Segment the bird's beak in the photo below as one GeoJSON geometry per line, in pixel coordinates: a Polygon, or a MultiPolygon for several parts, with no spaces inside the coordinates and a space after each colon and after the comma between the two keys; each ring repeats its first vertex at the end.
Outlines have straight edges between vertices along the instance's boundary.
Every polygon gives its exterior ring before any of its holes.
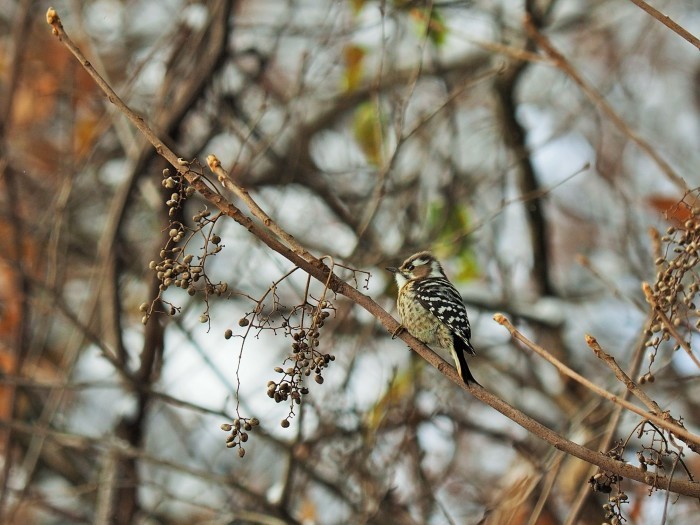
{"type": "Polygon", "coordinates": [[[396,273],[398,272],[398,268],[394,267],[386,267],[385,269],[390,272],[392,273],[396,273]]]}

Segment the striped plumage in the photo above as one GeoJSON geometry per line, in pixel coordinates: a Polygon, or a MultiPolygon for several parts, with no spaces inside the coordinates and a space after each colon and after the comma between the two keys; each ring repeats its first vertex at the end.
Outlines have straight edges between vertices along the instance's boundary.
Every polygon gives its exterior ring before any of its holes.
{"type": "Polygon", "coordinates": [[[398,268],[386,268],[394,273],[399,290],[397,304],[403,327],[416,338],[426,344],[435,344],[450,351],[460,376],[465,383],[476,382],[467,365],[465,353],[475,355],[475,351],[470,342],[471,331],[466,309],[459,293],[447,278],[439,262],[428,252],[420,252],[410,257],[398,268]]]}

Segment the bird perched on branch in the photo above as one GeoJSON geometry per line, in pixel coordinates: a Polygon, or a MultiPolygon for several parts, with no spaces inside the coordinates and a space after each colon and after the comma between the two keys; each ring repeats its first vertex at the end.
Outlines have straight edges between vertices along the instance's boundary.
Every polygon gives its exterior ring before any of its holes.
{"type": "Polygon", "coordinates": [[[471,330],[465,306],[459,293],[447,278],[440,263],[431,253],[425,251],[417,253],[406,259],[399,268],[389,267],[385,269],[393,273],[398,287],[397,305],[403,327],[412,335],[427,345],[435,344],[450,351],[458,373],[465,383],[476,382],[467,365],[465,354],[475,355],[476,353],[470,342],[471,330]]]}

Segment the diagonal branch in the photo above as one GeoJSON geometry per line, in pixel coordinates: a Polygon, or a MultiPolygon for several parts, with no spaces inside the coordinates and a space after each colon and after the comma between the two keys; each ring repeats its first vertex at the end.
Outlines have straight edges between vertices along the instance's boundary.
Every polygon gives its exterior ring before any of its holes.
{"type": "Polygon", "coordinates": [[[282,240],[296,253],[303,257],[307,257],[311,254],[291,235],[281,228],[252,198],[246,189],[236,184],[230,177],[228,173],[222,166],[218,158],[214,154],[207,156],[207,163],[212,172],[216,175],[219,182],[227,189],[231,191],[246,204],[254,215],[269,229],[274,233],[282,240]]]}
{"type": "Polygon", "coordinates": [[[516,329],[512,325],[502,314],[495,314],[494,319],[508,330],[514,338],[555,366],[561,373],[573,379],[598,395],[648,420],[683,439],[694,450],[700,449],[700,436],[693,434],[686,429],[674,423],[669,421],[670,416],[665,412],[658,414],[647,412],[622,398],[596,385],[567,366],[556,358],[546,350],[528,339],[516,329]]]}
{"type": "Polygon", "coordinates": [[[700,50],[700,39],[695,36],[677,23],[668,16],[663,14],[647,3],[643,0],[629,0],[633,3],[673,31],[700,50]]]}
{"type": "MultiPolygon", "coordinates": [[[[144,135],[153,145],[158,153],[171,163],[206,200],[245,228],[271,249],[278,253],[333,291],[346,297],[374,316],[389,333],[395,333],[400,325],[389,313],[369,297],[336,276],[322,261],[310,254],[304,258],[284,244],[267,226],[260,226],[225,198],[208,187],[197,174],[189,169],[189,164],[176,156],[158,137],[142,118],[125,105],[112,89],[93,68],[65,32],[56,11],[51,8],[47,14],[47,21],[53,28],[54,34],[60,38],[106,94],[108,98],[144,135]]],[[[700,484],[647,473],[628,464],[574,443],[526,415],[478,385],[473,384],[468,386],[461,381],[455,369],[426,346],[405,331],[398,336],[413,350],[449,379],[481,401],[487,404],[530,432],[560,450],[626,478],[633,479],[651,486],[694,497],[700,497],[700,484]]],[[[692,442],[698,438],[678,427],[679,434],[683,430],[692,442]]],[[[661,419],[663,428],[668,428],[669,424],[661,419]]],[[[653,417],[642,413],[647,418],[653,417]]]]}
{"type": "Polygon", "coordinates": [[[603,361],[613,372],[619,381],[623,383],[629,392],[630,392],[636,397],[654,414],[662,414],[663,412],[659,405],[644,392],[622,369],[617,363],[614,357],[603,350],[601,346],[593,336],[586,335],[585,338],[588,345],[593,351],[597,357],[603,361]]]}

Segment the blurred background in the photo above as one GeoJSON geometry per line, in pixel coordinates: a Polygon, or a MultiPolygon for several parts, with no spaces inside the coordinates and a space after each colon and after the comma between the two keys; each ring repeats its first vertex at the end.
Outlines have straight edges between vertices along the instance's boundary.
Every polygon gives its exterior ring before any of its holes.
{"type": "MultiPolygon", "coordinates": [[[[386,270],[418,250],[433,249],[466,301],[478,354],[469,367],[483,386],[557,432],[594,450],[610,450],[639,467],[641,453],[650,470],[685,480],[700,473],[699,456],[576,384],[512,341],[491,316],[502,311],[521,331],[593,382],[619,395],[625,388],[585,344],[590,333],[659,404],[696,434],[700,429],[700,377],[697,362],[697,193],[700,159],[700,63],[698,49],[628,0],[463,1],[357,0],[122,1],[54,2],[67,32],[123,100],[144,118],[177,155],[198,165],[212,152],[270,216],[316,256],[331,255],[340,275],[395,314],[395,286],[386,270]],[[649,281],[677,336],[651,314],[641,284],[649,281]]],[[[614,483],[610,494],[591,491],[588,481],[598,470],[555,450],[460,389],[388,335],[371,315],[312,281],[236,223],[207,210],[206,201],[167,181],[164,162],[105,97],[46,25],[44,2],[2,0],[0,12],[0,511],[1,523],[230,524],[504,524],[695,523],[698,501],[626,481],[614,483]],[[305,377],[303,403],[268,398],[266,385],[289,366],[294,331],[322,300],[329,314],[318,336],[319,350],[333,355],[320,383],[305,377]],[[190,254],[206,278],[162,291],[174,224],[185,234],[180,257],[190,254]],[[219,425],[239,419],[247,435],[230,441],[219,425]]],[[[692,34],[700,35],[700,5],[693,0],[653,3],[692,34]]]]}

